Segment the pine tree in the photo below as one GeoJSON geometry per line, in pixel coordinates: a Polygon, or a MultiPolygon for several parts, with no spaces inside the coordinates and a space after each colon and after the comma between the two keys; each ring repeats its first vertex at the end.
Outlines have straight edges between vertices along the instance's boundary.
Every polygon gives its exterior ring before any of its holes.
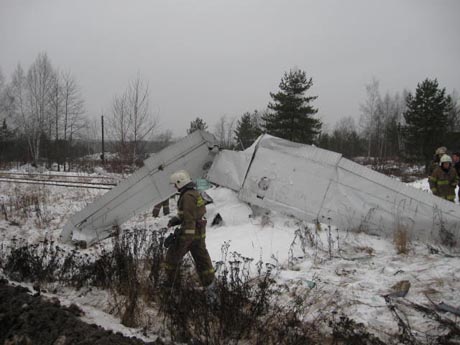
{"type": "Polygon", "coordinates": [[[424,158],[427,163],[438,146],[443,146],[443,141],[445,134],[449,131],[448,124],[449,119],[448,115],[452,107],[452,100],[450,96],[446,96],[445,88],[440,89],[436,79],[432,80],[426,79],[418,84],[414,97],[410,92],[406,99],[407,109],[404,115],[406,124],[404,129],[406,136],[405,140],[408,153],[413,154],[415,157],[424,158]]]}
{"type": "Polygon", "coordinates": [[[263,119],[265,122],[265,128],[268,134],[283,138],[300,143],[312,143],[320,132],[322,124],[320,120],[312,117],[319,111],[310,104],[318,96],[304,96],[304,93],[310,89],[313,84],[312,78],[307,79],[305,71],[291,69],[289,73],[285,73],[279,85],[280,91],[276,93],[270,93],[274,103],[269,103],[268,108],[273,111],[265,115],[263,119]]]}
{"type": "Polygon", "coordinates": [[[234,131],[235,135],[235,140],[238,146],[245,149],[252,145],[257,138],[262,132],[262,131],[258,124],[260,118],[259,114],[256,109],[253,114],[247,112],[238,120],[236,130],[234,131]]]}
{"type": "Polygon", "coordinates": [[[190,123],[190,127],[187,131],[187,134],[190,134],[197,130],[206,130],[208,127],[204,120],[198,117],[190,123]]]}

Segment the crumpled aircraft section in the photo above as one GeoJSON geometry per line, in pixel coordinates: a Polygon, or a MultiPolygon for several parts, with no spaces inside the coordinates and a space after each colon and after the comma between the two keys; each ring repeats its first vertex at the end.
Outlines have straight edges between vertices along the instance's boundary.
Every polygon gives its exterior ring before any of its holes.
{"type": "Polygon", "coordinates": [[[116,231],[117,227],[135,215],[148,209],[175,194],[176,191],[169,181],[169,177],[173,172],[183,169],[187,170],[193,179],[203,176],[210,167],[214,157],[218,151],[215,139],[211,134],[201,131],[196,131],[180,141],[166,148],[144,161],[144,166],[100,198],[73,216],[65,226],[61,234],[61,240],[65,242],[82,242],[90,245],[108,237],[116,231]]]}
{"type": "Polygon", "coordinates": [[[173,195],[175,191],[169,183],[169,177],[175,170],[184,169],[190,172],[192,178],[207,177],[209,181],[236,191],[242,201],[270,210],[278,211],[304,221],[328,223],[345,230],[363,231],[373,234],[390,237],[398,230],[407,231],[412,239],[452,245],[460,249],[460,206],[409,186],[344,158],[340,154],[307,145],[299,144],[264,134],[247,150],[240,152],[224,150],[218,153],[215,138],[207,132],[197,131],[145,161],[145,166],[95,202],[73,216],[63,229],[61,236],[64,242],[83,241],[89,245],[110,236],[118,226],[136,214],[145,210],[173,195]]]}
{"type": "Polygon", "coordinates": [[[253,146],[242,152],[222,151],[216,158],[208,174],[208,179],[212,182],[238,191],[240,200],[271,210],[276,210],[302,220],[313,222],[329,223],[343,229],[355,230],[390,237],[398,230],[407,231],[412,239],[441,243],[460,244],[460,206],[419,190],[346,159],[339,154],[312,146],[295,143],[264,134],[253,146]]]}

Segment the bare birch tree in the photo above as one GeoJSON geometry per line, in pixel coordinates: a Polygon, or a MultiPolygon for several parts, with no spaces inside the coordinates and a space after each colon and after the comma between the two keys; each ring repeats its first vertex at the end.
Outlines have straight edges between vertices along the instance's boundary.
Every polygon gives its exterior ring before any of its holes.
{"type": "Polygon", "coordinates": [[[40,53],[28,70],[27,75],[19,64],[13,74],[11,82],[8,87],[8,98],[12,100],[12,111],[17,126],[26,139],[33,162],[37,162],[42,155],[41,150],[45,150],[49,160],[60,157],[60,152],[65,151],[71,144],[72,137],[84,126],[83,116],[84,112],[83,100],[74,78],[69,74],[62,74],[55,71],[45,53],[40,53]],[[54,153],[50,144],[54,139],[54,153]],[[63,141],[62,147],[59,143],[63,141]]]}
{"type": "Polygon", "coordinates": [[[376,132],[378,152],[379,157],[387,157],[399,154],[400,148],[399,126],[401,122],[402,114],[404,111],[404,103],[397,92],[393,97],[387,92],[379,104],[379,118],[380,126],[376,128],[376,132]]]}
{"type": "Polygon", "coordinates": [[[379,83],[374,77],[370,84],[366,84],[366,91],[367,97],[364,103],[360,105],[361,113],[361,125],[363,129],[363,134],[367,137],[368,143],[368,147],[367,154],[370,158],[372,151],[372,143],[374,136],[377,132],[376,129],[379,124],[379,120],[378,115],[380,100],[381,99],[379,91],[379,83]]]}
{"type": "Polygon", "coordinates": [[[449,129],[453,132],[459,132],[460,130],[460,97],[459,93],[455,90],[453,90],[450,95],[450,96],[452,100],[452,106],[450,110],[448,115],[449,129]]]}
{"type": "Polygon", "coordinates": [[[130,143],[131,141],[133,161],[135,160],[143,155],[145,150],[145,141],[150,140],[153,136],[154,130],[157,126],[157,121],[151,112],[149,105],[149,89],[148,84],[144,83],[139,76],[130,84],[127,90],[128,109],[131,122],[130,143]]]}
{"type": "Polygon", "coordinates": [[[235,143],[234,139],[235,123],[236,119],[234,117],[229,119],[224,114],[219,120],[215,126],[214,134],[219,143],[220,147],[228,149],[233,148],[235,143]]]}
{"type": "Polygon", "coordinates": [[[64,141],[64,150],[63,155],[66,162],[69,158],[69,150],[72,145],[73,140],[81,135],[86,126],[86,120],[84,116],[85,111],[84,106],[84,101],[81,95],[80,89],[75,79],[70,72],[60,73],[60,85],[62,104],[62,137],[64,141]]]}
{"type": "Polygon", "coordinates": [[[13,74],[9,89],[8,90],[9,96],[12,100],[12,112],[14,120],[16,126],[25,137],[26,138],[30,153],[33,159],[36,159],[33,155],[33,144],[34,146],[33,136],[35,132],[34,123],[31,118],[27,100],[27,83],[25,73],[21,65],[18,64],[13,74]]]}
{"type": "MultiPolygon", "coordinates": [[[[54,153],[53,158],[57,159],[59,164],[57,169],[60,170],[60,148],[61,148],[59,140],[60,140],[60,125],[62,114],[62,107],[63,103],[60,77],[57,71],[54,76],[51,93],[50,94],[50,104],[54,119],[54,153]]],[[[51,139],[51,135],[49,135],[49,139],[51,139]]]]}
{"type": "Polygon", "coordinates": [[[129,160],[132,164],[145,154],[145,142],[152,139],[158,121],[150,109],[149,100],[149,86],[138,76],[135,80],[131,82],[123,94],[114,98],[112,109],[112,118],[110,119],[111,135],[114,140],[118,142],[119,146],[119,152],[124,160],[129,160]]]}
{"type": "Polygon", "coordinates": [[[2,120],[6,118],[8,114],[8,102],[9,104],[8,95],[8,91],[3,73],[2,72],[1,67],[0,69],[0,120],[2,120]]]}
{"type": "Polygon", "coordinates": [[[27,96],[28,118],[26,121],[28,122],[26,135],[28,138],[30,148],[34,162],[37,162],[40,156],[40,144],[42,135],[47,133],[51,134],[52,120],[51,113],[50,100],[55,76],[50,61],[45,53],[40,53],[28,71],[26,79],[27,96]]]}
{"type": "Polygon", "coordinates": [[[62,84],[61,88],[63,104],[63,137],[65,141],[73,142],[71,141],[79,131],[85,127],[85,120],[83,116],[84,112],[85,112],[83,99],[81,95],[80,89],[74,77],[69,72],[61,74],[62,84]]]}
{"type": "Polygon", "coordinates": [[[0,115],[1,113],[1,112],[4,107],[4,101],[3,97],[5,93],[5,88],[6,88],[4,75],[3,74],[1,68],[0,69],[0,115]]]}
{"type": "Polygon", "coordinates": [[[158,134],[155,139],[159,142],[161,148],[163,148],[169,145],[173,142],[172,137],[173,139],[173,134],[172,130],[168,129],[158,134]]]}
{"type": "Polygon", "coordinates": [[[116,149],[122,160],[126,160],[129,151],[128,146],[128,133],[130,130],[130,126],[131,126],[127,109],[127,103],[126,96],[124,93],[123,95],[115,97],[112,104],[112,115],[109,119],[108,133],[112,140],[114,140],[116,144],[116,149]]]}
{"type": "Polygon", "coordinates": [[[84,127],[82,132],[85,143],[86,141],[87,154],[91,154],[95,152],[100,152],[101,146],[101,123],[99,118],[87,119],[86,117],[84,127]]]}

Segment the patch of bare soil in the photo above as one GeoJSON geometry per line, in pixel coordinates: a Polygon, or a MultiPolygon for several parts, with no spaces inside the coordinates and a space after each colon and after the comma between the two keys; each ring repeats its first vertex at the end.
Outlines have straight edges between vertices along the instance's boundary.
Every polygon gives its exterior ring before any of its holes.
{"type": "Polygon", "coordinates": [[[76,306],[64,307],[57,301],[47,301],[38,294],[32,295],[29,289],[22,287],[9,285],[6,280],[0,278],[0,345],[65,345],[69,344],[76,345],[133,345],[148,344],[155,345],[164,344],[159,340],[153,343],[146,343],[138,339],[125,337],[120,333],[105,330],[99,326],[85,323],[79,319],[83,312],[76,306]]]}

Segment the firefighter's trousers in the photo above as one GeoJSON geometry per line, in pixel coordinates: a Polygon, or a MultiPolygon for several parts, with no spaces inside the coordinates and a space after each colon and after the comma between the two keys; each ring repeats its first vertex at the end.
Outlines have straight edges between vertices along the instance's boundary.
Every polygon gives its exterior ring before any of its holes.
{"type": "Polygon", "coordinates": [[[213,282],[214,278],[214,271],[211,259],[207,250],[205,242],[205,228],[201,229],[196,229],[195,234],[182,234],[177,237],[175,242],[168,248],[165,260],[166,284],[172,286],[177,278],[178,268],[183,257],[190,251],[192,256],[202,285],[207,286],[213,282]]]}

